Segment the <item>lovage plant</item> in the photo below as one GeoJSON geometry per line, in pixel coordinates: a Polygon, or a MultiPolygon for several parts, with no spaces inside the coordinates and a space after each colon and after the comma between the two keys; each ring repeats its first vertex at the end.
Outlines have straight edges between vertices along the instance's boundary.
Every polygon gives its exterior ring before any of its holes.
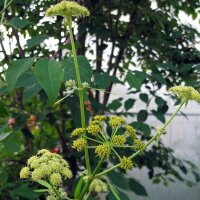
{"type": "MultiPolygon", "coordinates": [[[[50,8],[46,12],[46,16],[52,17],[57,16],[63,16],[63,23],[69,32],[73,56],[76,75],[76,80],[68,80],[65,85],[67,90],[78,93],[79,99],[80,109],[81,127],[77,127],[71,134],[74,139],[72,146],[75,149],[79,152],[84,152],[84,156],[86,169],[82,170],[82,175],[81,173],[73,195],[64,191],[63,180],[66,179],[72,179],[73,175],[69,165],[59,154],[53,153],[45,149],[40,150],[36,155],[29,158],[26,166],[20,171],[20,178],[35,181],[46,187],[46,189],[36,190],[39,192],[48,192],[48,199],[50,200],[73,199],[86,200],[94,193],[106,192],[109,190],[112,192],[116,199],[120,199],[117,191],[109,181],[106,175],[117,168],[127,171],[134,167],[134,158],[146,150],[151,143],[155,141],[159,142],[160,137],[167,132],[166,129],[175,116],[183,106],[187,104],[191,99],[199,103],[200,103],[200,94],[194,88],[186,86],[176,86],[171,88],[169,91],[178,96],[181,101],[181,103],[173,114],[162,127],[158,128],[155,134],[148,142],[144,143],[138,135],[135,129],[131,125],[127,124],[124,118],[116,116],[107,117],[103,115],[98,115],[91,118],[89,124],[86,124],[86,120],[84,102],[85,91],[92,87],[87,83],[81,81],[79,65],[77,58],[75,44],[72,29],[72,22],[75,17],[85,17],[89,16],[89,11],[84,7],[75,2],[69,1],[63,1],[50,8]],[[109,159],[112,156],[116,156],[118,163],[101,171],[102,167],[105,161],[109,159]],[[90,151],[93,151],[97,156],[98,160],[93,170],[91,166],[90,151]]],[[[58,104],[62,99],[57,102],[58,104]]]]}

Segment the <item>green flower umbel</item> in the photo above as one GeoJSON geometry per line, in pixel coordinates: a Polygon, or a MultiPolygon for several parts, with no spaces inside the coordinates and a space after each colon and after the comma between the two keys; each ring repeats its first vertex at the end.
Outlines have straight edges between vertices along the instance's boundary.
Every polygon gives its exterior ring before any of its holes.
{"type": "Polygon", "coordinates": [[[193,88],[194,87],[186,86],[175,86],[169,89],[171,90],[168,90],[178,96],[178,98],[182,100],[183,101],[187,101],[192,100],[197,102],[200,103],[200,93],[193,88]]]}
{"type": "Polygon", "coordinates": [[[75,17],[82,17],[89,16],[90,13],[89,13],[88,9],[83,6],[82,6],[75,2],[71,1],[61,1],[61,2],[48,9],[46,12],[46,16],[52,17],[57,16],[63,16],[64,18],[75,17]]]}
{"type": "Polygon", "coordinates": [[[72,178],[72,173],[70,169],[69,168],[69,164],[58,154],[52,153],[45,149],[43,149],[38,152],[36,156],[31,156],[33,157],[29,158],[27,162],[27,166],[23,168],[22,169],[20,173],[20,178],[24,179],[28,179],[29,178],[34,181],[41,179],[47,180],[52,184],[56,186],[59,186],[62,182],[62,178],[60,177],[67,178],[72,178]]]}

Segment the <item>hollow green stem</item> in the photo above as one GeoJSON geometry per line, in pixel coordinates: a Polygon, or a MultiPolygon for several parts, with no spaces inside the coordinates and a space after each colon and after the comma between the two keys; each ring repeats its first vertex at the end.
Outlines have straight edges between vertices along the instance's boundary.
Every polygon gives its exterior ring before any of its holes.
{"type": "Polygon", "coordinates": [[[1,18],[0,24],[2,24],[4,17],[5,10],[7,9],[12,2],[11,0],[7,5],[7,0],[4,1],[4,6],[2,10],[0,11],[0,15],[2,15],[1,18]]]}
{"type": "Polygon", "coordinates": [[[85,199],[85,200],[89,200],[88,199],[91,193],[91,191],[89,191],[85,199]]]}
{"type": "Polygon", "coordinates": [[[117,153],[118,152],[114,150],[116,149],[112,148],[113,151],[118,158],[119,159],[121,159],[120,155],[117,153]]]}
{"type": "Polygon", "coordinates": [[[55,187],[51,184],[50,184],[53,191],[58,198],[58,200],[62,200],[62,199],[55,187]]]}
{"type": "MultiPolygon", "coordinates": [[[[70,39],[71,43],[73,56],[74,60],[74,63],[76,75],[78,86],[79,101],[80,105],[81,120],[82,128],[85,128],[86,125],[85,120],[85,112],[84,108],[83,93],[83,89],[81,80],[80,75],[78,63],[76,52],[74,40],[71,24],[72,24],[71,19],[70,17],[70,19],[66,19],[69,30],[70,35],[70,39]]],[[[89,175],[91,174],[91,170],[90,166],[89,155],[88,149],[86,146],[84,149],[86,163],[86,167],[89,175]]]]}
{"type": "MultiPolygon", "coordinates": [[[[163,126],[162,128],[165,129],[173,119],[182,107],[186,102],[187,101],[182,101],[178,108],[177,109],[174,113],[167,121],[163,126]]],[[[119,167],[120,167],[120,163],[117,164],[110,168],[96,175],[95,178],[98,178],[105,174],[106,174],[115,169],[119,167]]],[[[144,149],[146,149],[157,137],[160,133],[159,130],[145,145],[144,149]]],[[[129,159],[132,159],[145,150],[138,150],[138,151],[134,153],[134,154],[129,157],[129,159]]]]}
{"type": "Polygon", "coordinates": [[[99,141],[89,137],[85,136],[83,136],[84,138],[90,140],[94,142],[103,144],[103,142],[99,141]]]}
{"type": "Polygon", "coordinates": [[[117,146],[113,145],[114,148],[133,148],[133,146],[117,146]]]}
{"type": "Polygon", "coordinates": [[[93,149],[97,147],[98,146],[90,146],[87,148],[92,149],[93,149]]]}
{"type": "Polygon", "coordinates": [[[105,141],[108,141],[107,137],[105,135],[101,130],[100,132],[105,141]]]}
{"type": "Polygon", "coordinates": [[[112,139],[116,134],[119,128],[120,127],[116,127],[113,131],[111,135],[111,141],[112,139]]]}

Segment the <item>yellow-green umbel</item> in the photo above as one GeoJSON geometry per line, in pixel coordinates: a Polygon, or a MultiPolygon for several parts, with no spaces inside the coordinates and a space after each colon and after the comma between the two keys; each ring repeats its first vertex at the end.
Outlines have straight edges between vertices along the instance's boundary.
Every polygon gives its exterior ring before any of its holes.
{"type": "Polygon", "coordinates": [[[105,183],[99,179],[94,179],[91,184],[89,188],[90,191],[94,191],[99,193],[100,192],[107,192],[108,190],[107,184],[105,183]]]}
{"type": "Polygon", "coordinates": [[[122,118],[118,116],[112,116],[111,118],[110,116],[109,122],[110,126],[115,127],[121,126],[122,125],[126,123],[125,119],[122,118]]]}
{"type": "Polygon", "coordinates": [[[131,159],[125,156],[123,156],[120,160],[120,166],[121,168],[126,170],[126,171],[132,168],[133,167],[133,163],[131,159]]]}
{"type": "Polygon", "coordinates": [[[178,98],[182,100],[183,101],[187,101],[192,100],[197,102],[200,103],[200,93],[192,87],[190,86],[175,86],[173,87],[168,90],[178,96],[178,98]]]}
{"type": "Polygon", "coordinates": [[[121,146],[125,144],[126,140],[126,137],[123,135],[115,135],[112,139],[112,143],[117,146],[121,146]]]}
{"type": "Polygon", "coordinates": [[[82,151],[82,149],[83,151],[86,145],[87,145],[87,141],[83,138],[79,138],[73,141],[73,143],[72,148],[76,149],[78,152],[82,151]]]}
{"type": "Polygon", "coordinates": [[[53,185],[58,186],[60,185],[62,181],[61,177],[66,178],[70,178],[72,177],[72,173],[70,169],[69,170],[69,166],[68,162],[63,159],[61,155],[54,153],[52,153],[44,148],[37,153],[37,155],[30,157],[27,162],[27,166],[26,166],[21,170],[20,174],[20,178],[25,179],[30,179],[34,181],[36,181],[40,179],[43,179],[48,181],[53,184],[53,185]]]}
{"type": "Polygon", "coordinates": [[[71,1],[61,1],[61,2],[53,6],[46,11],[46,16],[52,17],[57,16],[63,16],[64,18],[75,17],[82,17],[89,16],[90,13],[89,12],[87,8],[75,2],[71,1]]]}
{"type": "Polygon", "coordinates": [[[96,149],[95,148],[95,153],[100,157],[108,157],[110,153],[110,146],[107,144],[101,144],[103,145],[98,145],[96,149]]]}
{"type": "Polygon", "coordinates": [[[84,134],[85,132],[85,128],[78,128],[74,129],[71,135],[74,136],[79,136],[84,134]]]}

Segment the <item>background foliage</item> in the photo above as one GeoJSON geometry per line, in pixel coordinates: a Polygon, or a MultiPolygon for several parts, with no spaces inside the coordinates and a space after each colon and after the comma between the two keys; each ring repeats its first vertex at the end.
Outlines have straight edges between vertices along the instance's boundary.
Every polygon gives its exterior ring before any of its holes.
{"type": "MultiPolygon", "coordinates": [[[[200,67],[200,54],[195,45],[199,32],[193,28],[180,22],[178,16],[181,11],[191,16],[195,19],[200,5],[199,1],[182,1],[178,0],[170,1],[156,0],[157,8],[152,8],[152,1],[140,0],[110,0],[106,1],[92,0],[79,1],[91,11],[91,16],[87,18],[78,20],[75,26],[79,61],[82,81],[86,81],[94,88],[105,89],[106,92],[90,89],[85,97],[85,106],[88,117],[100,113],[110,114],[119,112],[124,115],[132,117],[132,124],[142,136],[142,140],[147,140],[151,134],[152,127],[146,122],[150,113],[163,123],[168,106],[166,101],[158,95],[160,89],[183,83],[194,86],[199,89],[198,79],[200,67]],[[129,99],[125,100],[117,96],[111,103],[109,99],[113,86],[122,84],[128,86],[129,99]],[[147,105],[135,114],[128,112],[135,107],[135,102],[138,98],[147,105]],[[157,105],[157,109],[149,110],[148,105],[153,102],[157,105]]],[[[54,24],[48,20],[41,22],[48,7],[58,2],[54,0],[14,0],[5,12],[0,42],[1,48],[1,68],[0,93],[1,97],[0,106],[0,199],[36,199],[39,195],[32,190],[36,185],[29,185],[25,182],[19,180],[19,170],[28,157],[42,148],[47,148],[54,152],[59,152],[70,162],[75,178],[83,165],[82,154],[77,154],[71,147],[71,131],[80,124],[78,104],[78,98],[76,94],[67,98],[58,105],[53,105],[53,103],[64,96],[64,84],[66,80],[75,79],[75,74],[70,51],[69,36],[62,24],[62,19],[57,17],[54,24]],[[48,45],[50,41],[57,41],[53,47],[48,45]],[[14,118],[14,124],[8,121],[10,117],[14,118]],[[8,49],[7,45],[11,47],[11,53],[8,49]]],[[[193,185],[193,182],[186,180],[184,176],[190,170],[198,182],[200,178],[193,163],[175,158],[171,149],[166,148],[162,143],[135,160],[138,168],[145,166],[149,169],[149,178],[155,183],[163,182],[166,186],[170,181],[177,179],[185,182],[189,185],[193,185]],[[160,168],[162,173],[156,174],[154,168],[160,168]]],[[[115,187],[122,188],[121,199],[128,199],[125,191],[130,190],[139,195],[147,195],[145,188],[136,180],[116,171],[108,175],[115,187]]],[[[73,190],[72,182],[66,189],[73,190]]],[[[2,11],[4,2],[0,1],[0,8],[2,11]]],[[[91,155],[93,164],[97,158],[91,155]]],[[[108,199],[114,198],[110,193],[108,199]]],[[[112,157],[112,162],[117,162],[112,157]]]]}

